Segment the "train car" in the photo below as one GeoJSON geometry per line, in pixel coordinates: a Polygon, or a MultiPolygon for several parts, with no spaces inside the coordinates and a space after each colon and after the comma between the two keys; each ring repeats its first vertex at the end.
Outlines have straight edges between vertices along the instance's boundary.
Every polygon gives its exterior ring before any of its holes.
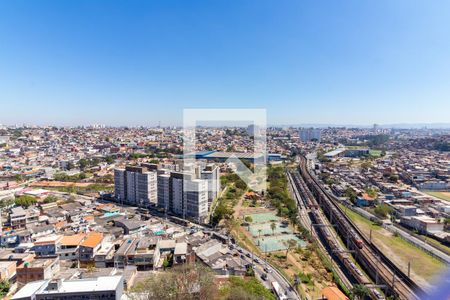
{"type": "Polygon", "coordinates": [[[356,245],[359,249],[361,249],[365,246],[364,245],[363,241],[359,238],[355,236],[353,236],[353,240],[356,245]]]}

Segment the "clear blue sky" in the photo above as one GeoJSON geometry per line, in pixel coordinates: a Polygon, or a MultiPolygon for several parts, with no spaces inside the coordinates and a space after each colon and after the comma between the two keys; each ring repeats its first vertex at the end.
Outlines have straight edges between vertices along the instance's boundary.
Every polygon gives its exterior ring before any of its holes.
{"type": "Polygon", "coordinates": [[[267,108],[269,124],[325,123],[346,124],[450,122],[450,1],[379,0],[372,1],[265,1],[261,0],[159,1],[0,1],[0,124],[26,123],[68,125],[99,123],[115,125],[130,125],[181,124],[182,108],[267,108]]]}

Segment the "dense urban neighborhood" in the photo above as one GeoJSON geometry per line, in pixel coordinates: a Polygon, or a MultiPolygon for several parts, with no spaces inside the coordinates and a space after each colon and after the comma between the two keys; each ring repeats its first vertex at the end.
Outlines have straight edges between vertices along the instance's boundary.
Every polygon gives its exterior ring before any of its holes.
{"type": "Polygon", "coordinates": [[[265,132],[267,139],[266,153],[253,153],[254,127],[197,127],[196,153],[183,153],[183,128],[110,127],[95,125],[84,127],[52,127],[4,126],[0,128],[0,201],[1,207],[0,294],[11,299],[62,299],[66,297],[105,299],[173,299],[168,290],[177,295],[187,294],[196,299],[296,299],[402,298],[412,292],[399,285],[410,281],[425,292],[432,290],[433,280],[450,262],[450,171],[449,132],[445,130],[371,128],[327,128],[269,127],[265,132]],[[397,289],[373,278],[371,266],[350,254],[363,248],[350,230],[345,237],[339,230],[340,220],[335,209],[342,211],[361,236],[368,238],[375,248],[384,253],[399,284],[397,289]],[[251,170],[260,161],[267,167],[267,190],[253,190],[235,173],[238,167],[230,158],[237,158],[251,170]],[[328,212],[325,200],[316,190],[318,186],[337,206],[328,212]],[[185,157],[196,158],[193,162],[185,164],[185,157]],[[342,258],[337,251],[348,253],[342,258]]]}

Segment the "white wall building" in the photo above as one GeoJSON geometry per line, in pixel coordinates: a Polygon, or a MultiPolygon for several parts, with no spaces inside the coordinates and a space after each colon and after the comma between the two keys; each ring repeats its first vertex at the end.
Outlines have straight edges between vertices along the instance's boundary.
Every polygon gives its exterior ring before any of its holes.
{"type": "Polygon", "coordinates": [[[118,202],[128,203],[133,205],[146,207],[152,204],[157,205],[157,175],[155,171],[148,171],[148,169],[143,167],[126,167],[126,169],[115,169],[115,196],[118,202]]]}
{"type": "Polygon", "coordinates": [[[208,199],[209,205],[218,197],[220,190],[220,172],[219,167],[218,167],[214,165],[209,165],[205,167],[205,168],[200,174],[200,178],[208,181],[208,199]]]}

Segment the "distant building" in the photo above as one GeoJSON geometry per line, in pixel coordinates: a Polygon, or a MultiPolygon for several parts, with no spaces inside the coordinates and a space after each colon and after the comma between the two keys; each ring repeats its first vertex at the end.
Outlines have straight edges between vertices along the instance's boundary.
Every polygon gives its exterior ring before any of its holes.
{"type": "Polygon", "coordinates": [[[423,234],[428,233],[433,233],[442,232],[444,228],[444,223],[439,221],[438,220],[431,217],[425,216],[412,216],[410,217],[406,216],[401,218],[401,223],[406,226],[416,230],[421,233],[423,234]]]}
{"type": "Polygon", "coordinates": [[[256,125],[252,124],[248,126],[246,130],[247,134],[250,136],[260,135],[261,131],[260,127],[256,125]]]}
{"type": "Polygon", "coordinates": [[[372,206],[375,205],[376,199],[372,197],[371,197],[366,193],[361,194],[363,195],[357,196],[356,201],[356,205],[362,207],[372,206]]]}
{"type": "Polygon", "coordinates": [[[133,167],[129,166],[124,169],[115,169],[114,173],[115,183],[115,196],[117,201],[139,206],[146,207],[157,204],[157,175],[155,171],[150,171],[145,167],[133,167]]]}
{"type": "Polygon", "coordinates": [[[299,135],[300,141],[304,142],[313,141],[320,141],[321,137],[321,131],[320,129],[310,128],[301,128],[299,131],[299,135]]]}
{"type": "Polygon", "coordinates": [[[124,283],[123,276],[100,276],[95,278],[68,280],[43,280],[31,282],[26,285],[15,294],[11,299],[14,300],[49,300],[72,299],[101,299],[110,300],[121,299],[123,293],[124,283]]]}

